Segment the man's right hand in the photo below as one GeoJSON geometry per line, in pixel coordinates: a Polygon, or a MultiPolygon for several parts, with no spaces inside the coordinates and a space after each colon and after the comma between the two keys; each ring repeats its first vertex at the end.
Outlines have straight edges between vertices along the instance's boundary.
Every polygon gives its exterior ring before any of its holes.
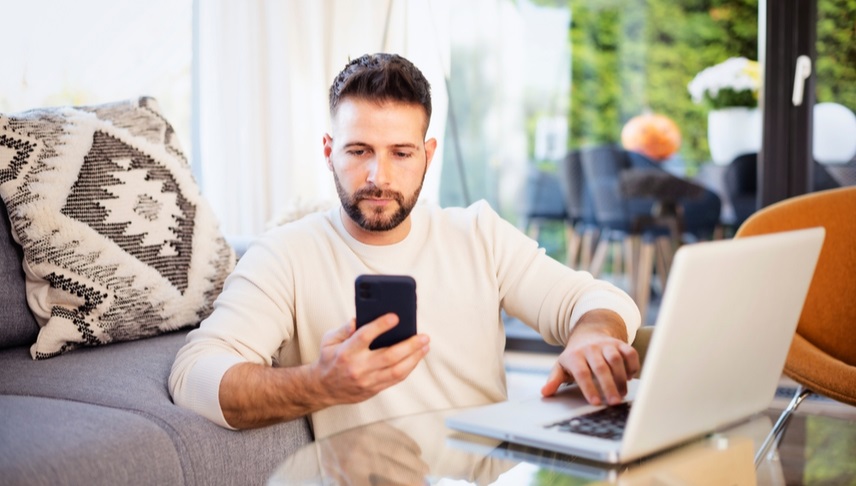
{"type": "Polygon", "coordinates": [[[418,334],[389,347],[373,350],[368,347],[378,336],[398,325],[398,316],[389,313],[357,329],[355,319],[351,319],[346,325],[326,333],[322,339],[319,359],[311,365],[311,375],[315,377],[326,396],[325,406],[346,403],[357,403],[372,397],[381,391],[404,380],[418,364],[429,350],[429,337],[424,334],[418,334]]]}
{"type": "Polygon", "coordinates": [[[258,427],[294,419],[334,405],[360,402],[405,379],[429,351],[428,335],[418,334],[387,348],[370,350],[369,345],[376,337],[395,326],[399,319],[393,314],[387,314],[356,330],[355,318],[343,326],[326,333],[322,339],[319,359],[311,364],[293,367],[276,367],[248,362],[236,364],[227,370],[220,383],[219,401],[223,417],[230,426],[240,429],[258,427]]]}

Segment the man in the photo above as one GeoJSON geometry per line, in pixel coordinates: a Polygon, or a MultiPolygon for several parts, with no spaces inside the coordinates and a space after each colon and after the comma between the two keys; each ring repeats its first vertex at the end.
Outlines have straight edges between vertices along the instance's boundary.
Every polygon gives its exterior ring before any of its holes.
{"type": "Polygon", "coordinates": [[[320,438],[351,427],[395,416],[493,402],[506,399],[503,351],[505,341],[501,309],[538,330],[548,342],[566,344],[541,393],[551,396],[563,382],[576,381],[592,404],[621,402],[628,379],[640,368],[637,353],[628,345],[640,323],[639,311],[628,295],[611,285],[561,265],[482,202],[466,208],[442,208],[415,203],[438,142],[425,139],[431,108],[429,83],[415,66],[400,56],[376,53],[349,62],[330,88],[331,133],[323,137],[323,150],[342,204],[330,212],[313,214],[269,232],[251,246],[227,281],[211,315],[189,335],[174,364],[169,385],[174,400],[225,427],[250,428],[311,415],[315,436],[320,438]],[[369,350],[370,341],[397,324],[397,316],[388,313],[356,331],[353,281],[359,274],[409,274],[417,281],[419,334],[388,348],[369,350]]]}

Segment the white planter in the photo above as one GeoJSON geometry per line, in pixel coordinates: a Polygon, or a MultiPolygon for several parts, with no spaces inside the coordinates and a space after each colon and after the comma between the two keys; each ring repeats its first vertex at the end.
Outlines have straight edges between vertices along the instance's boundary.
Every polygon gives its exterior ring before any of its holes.
{"type": "Polygon", "coordinates": [[[713,162],[720,165],[727,165],[737,156],[746,153],[760,152],[761,143],[761,114],[758,108],[733,107],[710,111],[708,115],[708,141],[713,162]]]}

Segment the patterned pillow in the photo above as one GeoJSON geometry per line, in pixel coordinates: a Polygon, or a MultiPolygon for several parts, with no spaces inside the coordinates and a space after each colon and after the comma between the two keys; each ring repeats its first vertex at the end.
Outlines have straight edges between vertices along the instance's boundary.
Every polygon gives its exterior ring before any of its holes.
{"type": "Polygon", "coordinates": [[[170,124],[160,115],[156,101],[145,98],[96,106],[40,109],[12,115],[0,115],[0,195],[6,203],[15,239],[23,246],[28,303],[41,327],[31,353],[34,359],[48,358],[81,346],[91,346],[146,337],[196,324],[210,313],[214,300],[235,263],[234,253],[219,231],[218,224],[207,202],[201,196],[170,124]]]}

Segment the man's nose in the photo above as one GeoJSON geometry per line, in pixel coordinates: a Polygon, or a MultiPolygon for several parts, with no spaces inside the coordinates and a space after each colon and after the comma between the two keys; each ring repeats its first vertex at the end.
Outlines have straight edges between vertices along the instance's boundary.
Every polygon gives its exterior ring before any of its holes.
{"type": "Polygon", "coordinates": [[[388,157],[379,154],[372,160],[367,181],[373,183],[376,187],[381,187],[390,183],[392,166],[392,162],[388,157]]]}

